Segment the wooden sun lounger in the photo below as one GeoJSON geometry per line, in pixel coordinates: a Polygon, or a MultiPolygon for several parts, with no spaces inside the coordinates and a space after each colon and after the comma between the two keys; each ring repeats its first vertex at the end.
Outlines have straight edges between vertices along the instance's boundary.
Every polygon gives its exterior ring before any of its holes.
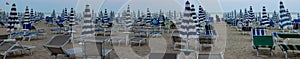
{"type": "Polygon", "coordinates": [[[3,59],[7,59],[6,58],[10,53],[17,52],[21,52],[22,53],[24,51],[28,50],[30,55],[32,55],[32,53],[31,49],[35,48],[37,46],[28,46],[22,45],[15,41],[4,41],[0,43],[0,54],[3,59]]]}
{"type": "Polygon", "coordinates": [[[131,45],[137,43],[138,43],[140,48],[141,44],[145,43],[146,44],[148,37],[146,32],[142,31],[141,32],[139,31],[134,33],[134,38],[133,36],[130,40],[130,43],[131,45]]]}
{"type": "Polygon", "coordinates": [[[252,45],[254,49],[256,49],[257,56],[259,56],[259,48],[270,48],[270,54],[273,55],[273,52],[271,51],[275,50],[275,44],[272,36],[253,36],[252,44],[253,43],[252,45]]]}
{"type": "Polygon", "coordinates": [[[178,54],[174,53],[151,53],[148,58],[149,59],[179,59],[179,58],[178,54]]]}
{"type": "MultiPolygon", "coordinates": [[[[172,33],[170,38],[172,39],[173,43],[173,49],[178,50],[184,47],[181,47],[177,48],[178,44],[180,46],[183,44],[181,43],[186,43],[186,40],[184,40],[179,36],[179,32],[176,30],[175,29],[172,33]]],[[[185,46],[185,45],[184,44],[184,46],[185,46]]]]}
{"type": "Polygon", "coordinates": [[[284,54],[286,59],[289,59],[288,54],[288,50],[293,51],[300,51],[300,44],[278,44],[284,54]]]}
{"type": "Polygon", "coordinates": [[[71,49],[67,49],[67,50],[63,48],[70,40],[70,37],[72,36],[66,35],[55,35],[57,36],[53,36],[51,40],[50,39],[47,43],[46,42],[43,46],[49,50],[51,54],[52,55],[56,56],[54,57],[57,58],[57,55],[60,54],[67,55],[65,56],[70,58],[70,56],[74,56],[75,55],[74,52],[74,48],[73,50],[71,49]]]}
{"type": "Polygon", "coordinates": [[[242,33],[243,35],[248,32],[250,32],[252,27],[242,27],[242,33]]]}

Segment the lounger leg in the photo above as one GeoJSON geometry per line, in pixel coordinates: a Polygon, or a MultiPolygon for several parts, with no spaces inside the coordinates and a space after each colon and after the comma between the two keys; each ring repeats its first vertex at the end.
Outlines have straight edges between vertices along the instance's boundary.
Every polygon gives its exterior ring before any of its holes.
{"type": "Polygon", "coordinates": [[[220,52],[221,56],[221,59],[224,59],[224,53],[222,52],[220,52]]]}
{"type": "Polygon", "coordinates": [[[286,51],[282,52],[285,54],[285,58],[288,59],[289,59],[288,56],[287,52],[286,51]]]}
{"type": "Polygon", "coordinates": [[[118,45],[119,47],[122,40],[119,40],[118,43],[118,45]]]}
{"type": "Polygon", "coordinates": [[[23,36],[22,41],[25,41],[26,37],[24,37],[23,36]]]}
{"type": "Polygon", "coordinates": [[[29,37],[28,41],[30,42],[31,41],[31,37],[29,37]]]}
{"type": "Polygon", "coordinates": [[[7,55],[5,54],[3,57],[3,59],[6,59],[7,55]]]}
{"type": "Polygon", "coordinates": [[[270,51],[271,56],[273,56],[273,52],[271,48],[270,51]]]}
{"type": "Polygon", "coordinates": [[[139,48],[141,45],[141,41],[139,41],[139,48]]]}
{"type": "Polygon", "coordinates": [[[259,51],[258,53],[259,50],[257,48],[256,53],[256,55],[259,56],[259,51]]]}
{"type": "Polygon", "coordinates": [[[176,47],[176,44],[174,44],[173,47],[174,51],[176,47]]]}

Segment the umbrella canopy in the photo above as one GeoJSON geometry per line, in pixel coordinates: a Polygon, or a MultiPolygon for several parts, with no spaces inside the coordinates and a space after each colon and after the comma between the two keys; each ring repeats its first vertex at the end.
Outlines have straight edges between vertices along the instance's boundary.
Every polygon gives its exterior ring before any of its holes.
{"type": "Polygon", "coordinates": [[[67,32],[74,32],[73,27],[76,23],[75,22],[75,12],[72,7],[70,13],[69,28],[69,31],[67,32]]]}
{"type": "Polygon", "coordinates": [[[35,17],[33,9],[31,9],[30,14],[30,22],[32,25],[35,21],[34,17],[35,19],[35,17]]]}
{"type": "Polygon", "coordinates": [[[252,21],[255,21],[255,16],[251,5],[250,7],[249,14],[249,18],[248,18],[251,24],[252,21]]]}
{"type": "Polygon", "coordinates": [[[94,26],[93,21],[91,15],[92,17],[90,7],[89,5],[86,5],[84,12],[84,16],[83,25],[82,30],[83,28],[82,32],[82,35],[93,36],[94,36],[95,32],[94,31],[94,26]]]}
{"type": "Polygon", "coordinates": [[[16,9],[16,4],[12,4],[11,12],[10,13],[9,18],[10,20],[8,22],[7,31],[13,31],[18,28],[19,24],[19,22],[16,9]]]}
{"type": "Polygon", "coordinates": [[[103,20],[103,24],[102,27],[109,27],[110,23],[109,25],[109,19],[107,9],[105,9],[104,14],[103,20]]]}
{"type": "Polygon", "coordinates": [[[23,30],[28,30],[26,31],[30,30],[31,25],[30,22],[30,16],[28,6],[26,6],[24,18],[23,23],[23,30]]]}
{"type": "Polygon", "coordinates": [[[261,25],[262,27],[266,27],[270,25],[270,21],[269,21],[268,17],[265,6],[263,6],[262,13],[262,18],[261,25]]]}
{"type": "Polygon", "coordinates": [[[245,11],[244,16],[243,20],[244,18],[243,22],[243,26],[247,26],[245,27],[251,26],[249,24],[250,22],[248,12],[246,8],[245,9],[244,13],[245,11]]]}
{"type": "Polygon", "coordinates": [[[124,24],[128,27],[126,28],[130,28],[130,27],[132,24],[131,14],[130,9],[130,5],[128,5],[126,12],[125,23],[127,24],[124,24]]]}
{"type": "Polygon", "coordinates": [[[187,39],[198,38],[198,37],[195,26],[196,26],[196,23],[193,21],[196,21],[192,19],[191,10],[190,4],[188,0],[186,3],[184,14],[184,16],[181,22],[177,23],[180,25],[180,28],[178,29],[180,33],[180,37],[184,38],[182,39],[187,39]]]}
{"type": "Polygon", "coordinates": [[[64,16],[63,16],[65,21],[69,21],[68,18],[67,8],[65,8],[64,11],[64,16]]]}
{"type": "Polygon", "coordinates": [[[280,1],[280,20],[279,20],[281,28],[283,29],[287,29],[288,27],[292,27],[293,26],[290,18],[288,14],[288,13],[284,7],[283,3],[284,2],[280,1]]]}
{"type": "Polygon", "coordinates": [[[146,25],[151,25],[152,20],[151,15],[151,13],[148,7],[147,9],[146,20],[145,18],[146,22],[146,25]]]}

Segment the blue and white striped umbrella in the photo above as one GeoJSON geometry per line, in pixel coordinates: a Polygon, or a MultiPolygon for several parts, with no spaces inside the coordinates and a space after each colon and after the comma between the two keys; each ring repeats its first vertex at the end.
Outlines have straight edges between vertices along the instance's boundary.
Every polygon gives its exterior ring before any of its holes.
{"type": "MultiPolygon", "coordinates": [[[[248,18],[251,24],[254,20],[255,22],[255,16],[251,5],[250,7],[249,14],[249,18],[248,18]]],[[[250,26],[251,26],[251,25],[250,24],[250,26]]]]}
{"type": "Polygon", "coordinates": [[[251,23],[251,19],[249,18],[251,18],[249,14],[249,10],[248,12],[246,8],[245,9],[244,19],[243,22],[243,26],[248,27],[252,25],[250,25],[251,23]]]}
{"type": "Polygon", "coordinates": [[[26,6],[24,18],[23,23],[23,30],[28,30],[26,31],[30,30],[31,26],[30,21],[30,16],[28,6],[26,6]]]}
{"type": "Polygon", "coordinates": [[[7,29],[8,27],[7,31],[13,31],[17,29],[19,27],[17,26],[19,22],[18,23],[18,18],[16,9],[16,5],[14,4],[13,3],[9,17],[10,21],[9,19],[8,24],[7,29]]]}
{"type": "Polygon", "coordinates": [[[183,17],[181,22],[177,23],[180,25],[180,28],[178,29],[180,33],[180,37],[184,39],[187,39],[198,38],[198,36],[196,30],[196,23],[193,21],[196,21],[192,19],[191,10],[190,3],[191,2],[187,1],[185,6],[184,17],[183,17]]]}
{"type": "Polygon", "coordinates": [[[108,27],[109,25],[109,20],[108,16],[107,9],[105,9],[104,14],[103,20],[103,24],[102,27],[108,27]]]}
{"type": "Polygon", "coordinates": [[[285,9],[282,1],[280,1],[280,20],[279,20],[281,28],[283,29],[287,29],[288,27],[292,27],[293,26],[292,23],[291,19],[289,17],[288,13],[285,9]]]}
{"type": "Polygon", "coordinates": [[[69,28],[69,31],[68,32],[72,33],[76,31],[73,30],[73,26],[77,23],[75,23],[75,12],[72,7],[70,13],[69,28]]]}
{"type": "Polygon", "coordinates": [[[64,11],[64,16],[63,16],[65,21],[69,21],[68,18],[67,8],[65,8],[64,11]]]}
{"type": "Polygon", "coordinates": [[[149,25],[147,26],[151,25],[152,21],[151,13],[149,9],[150,8],[147,8],[146,19],[145,18],[146,22],[146,25],[149,25]]]}
{"type": "Polygon", "coordinates": [[[84,12],[84,16],[83,25],[82,30],[83,28],[82,33],[82,35],[91,36],[96,36],[94,35],[95,33],[94,26],[91,13],[90,6],[91,5],[86,5],[84,12]]]}
{"type": "Polygon", "coordinates": [[[261,25],[262,27],[266,27],[270,25],[270,21],[269,21],[268,17],[265,6],[263,6],[262,12],[262,16],[261,25]]]}
{"type": "Polygon", "coordinates": [[[30,14],[30,22],[32,25],[35,21],[34,17],[35,17],[33,10],[34,9],[31,9],[30,14]]]}
{"type": "Polygon", "coordinates": [[[240,9],[239,18],[242,19],[244,14],[243,13],[242,9],[240,9]]]}
{"type": "Polygon", "coordinates": [[[51,15],[51,17],[56,18],[56,14],[54,9],[51,15]]]}
{"type": "Polygon", "coordinates": [[[130,9],[130,5],[128,5],[126,12],[126,16],[125,23],[127,24],[125,24],[127,28],[131,28],[132,22],[131,14],[130,9]]]}
{"type": "Polygon", "coordinates": [[[135,22],[138,24],[142,24],[142,19],[140,10],[138,10],[138,15],[137,13],[138,20],[135,22]]]}
{"type": "Polygon", "coordinates": [[[198,20],[199,18],[198,23],[203,23],[205,21],[206,17],[206,15],[204,14],[206,14],[204,10],[200,5],[199,7],[199,11],[198,14],[199,12],[198,16],[198,20]]]}
{"type": "Polygon", "coordinates": [[[272,21],[276,23],[278,23],[279,19],[279,17],[277,13],[276,12],[275,10],[272,16],[272,21]]]}

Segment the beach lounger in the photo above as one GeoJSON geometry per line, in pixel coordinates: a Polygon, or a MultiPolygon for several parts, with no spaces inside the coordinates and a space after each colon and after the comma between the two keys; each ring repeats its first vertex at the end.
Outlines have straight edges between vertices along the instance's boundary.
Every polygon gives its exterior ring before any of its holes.
{"type": "Polygon", "coordinates": [[[266,29],[254,28],[252,29],[251,30],[251,36],[253,40],[253,36],[265,36],[266,34],[266,29]]]}
{"type": "Polygon", "coordinates": [[[181,46],[185,46],[186,40],[184,40],[178,35],[180,34],[179,31],[175,30],[171,33],[171,37],[170,37],[173,42],[173,46],[174,50],[178,50],[184,47],[181,46]],[[180,46],[178,49],[177,46],[180,46]]]}
{"type": "Polygon", "coordinates": [[[149,59],[179,59],[179,58],[178,54],[174,53],[151,53],[148,58],[149,59]]]}
{"type": "Polygon", "coordinates": [[[289,59],[288,54],[289,49],[291,51],[300,51],[300,44],[278,44],[282,51],[285,56],[286,59],[289,59]]]}
{"type": "Polygon", "coordinates": [[[256,49],[257,56],[259,56],[259,49],[262,48],[270,48],[270,54],[273,55],[273,52],[271,51],[275,50],[275,44],[272,36],[253,36],[252,45],[254,49],[256,49]]]}
{"type": "Polygon", "coordinates": [[[83,54],[84,58],[86,58],[94,56],[97,58],[99,55],[101,59],[105,59],[108,55],[109,57],[109,55],[112,51],[112,49],[110,49],[103,47],[104,43],[108,41],[108,39],[100,37],[96,37],[94,38],[90,37],[86,37],[84,38],[80,38],[85,40],[83,40],[84,42],[83,46],[84,46],[83,50],[84,56],[83,54]],[[89,47],[91,46],[97,46],[95,47],[89,47]],[[90,44],[92,45],[87,45],[90,44]]]}
{"type": "Polygon", "coordinates": [[[32,55],[32,53],[31,49],[35,48],[37,46],[27,46],[20,44],[18,44],[20,43],[14,40],[16,39],[9,39],[2,41],[0,44],[0,55],[3,59],[7,59],[5,58],[11,53],[17,52],[21,52],[21,54],[25,51],[29,51],[29,55],[32,55]]]}
{"type": "Polygon", "coordinates": [[[48,50],[51,54],[51,55],[55,56],[56,59],[57,57],[58,54],[62,54],[69,58],[72,56],[75,56],[74,49],[75,48],[69,49],[64,49],[63,47],[70,41],[70,37],[72,36],[69,35],[56,35],[52,37],[53,38],[46,43],[42,45],[44,46],[44,47],[48,49],[48,50]]]}
{"type": "Polygon", "coordinates": [[[250,29],[253,27],[244,27],[243,25],[242,29],[242,33],[243,35],[248,32],[252,30],[250,29]]]}
{"type": "Polygon", "coordinates": [[[147,32],[145,31],[135,31],[134,33],[134,37],[131,38],[130,41],[131,46],[132,44],[136,44],[136,42],[139,46],[140,48],[141,44],[145,43],[146,45],[148,37],[147,34],[147,32]]]}

